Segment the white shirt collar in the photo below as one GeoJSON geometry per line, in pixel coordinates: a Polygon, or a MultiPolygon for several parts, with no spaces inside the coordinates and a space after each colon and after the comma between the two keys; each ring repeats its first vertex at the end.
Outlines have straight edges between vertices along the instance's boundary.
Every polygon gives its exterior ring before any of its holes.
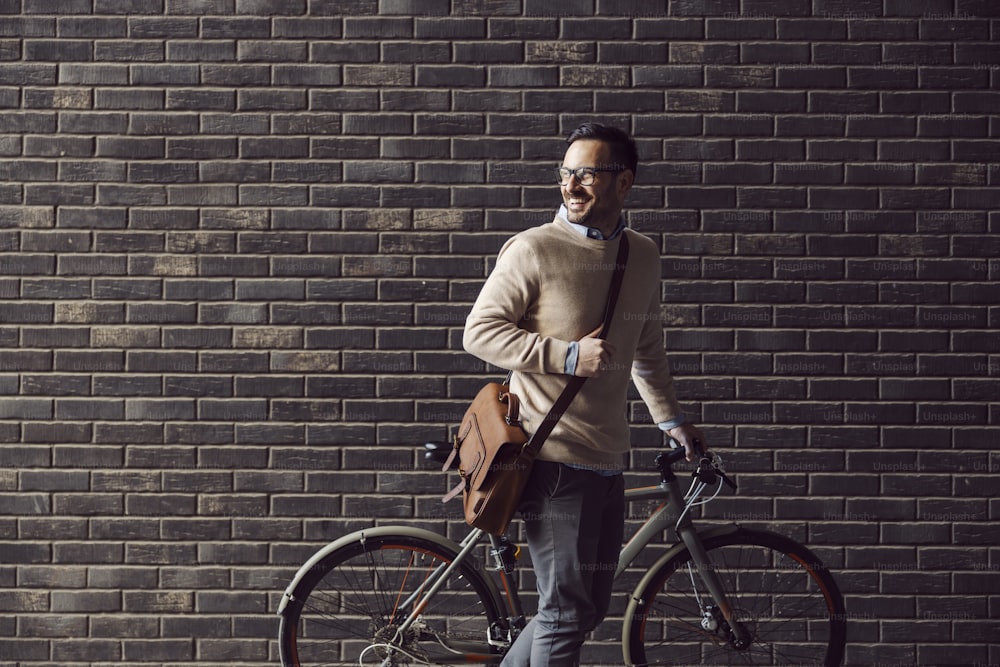
{"type": "Polygon", "coordinates": [[[580,234],[588,238],[599,240],[612,240],[618,236],[626,226],[624,215],[620,216],[618,225],[614,231],[610,236],[605,237],[601,231],[596,228],[586,226],[568,221],[568,212],[565,205],[561,205],[557,215],[565,221],[580,234]]]}

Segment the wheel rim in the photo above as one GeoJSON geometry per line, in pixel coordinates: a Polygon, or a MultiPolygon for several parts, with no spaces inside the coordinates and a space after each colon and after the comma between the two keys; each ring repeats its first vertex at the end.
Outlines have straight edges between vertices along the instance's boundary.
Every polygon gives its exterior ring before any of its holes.
{"type": "Polygon", "coordinates": [[[843,615],[838,593],[832,591],[824,567],[805,550],[788,554],[774,548],[775,544],[734,544],[739,539],[729,538],[706,544],[715,569],[731,599],[733,621],[747,632],[749,642],[741,646],[718,609],[703,610],[712,600],[696,575],[694,586],[686,563],[677,558],[672,561],[673,566],[644,592],[637,631],[633,634],[632,649],[637,664],[752,665],[818,665],[839,664],[842,644],[843,615]],[[702,607],[697,603],[696,589],[702,600],[702,607]]]}

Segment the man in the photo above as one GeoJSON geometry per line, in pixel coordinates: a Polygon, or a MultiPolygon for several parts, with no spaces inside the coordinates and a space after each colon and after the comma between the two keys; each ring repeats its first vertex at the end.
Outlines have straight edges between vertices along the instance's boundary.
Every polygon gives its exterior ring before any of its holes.
{"type": "Polygon", "coordinates": [[[685,447],[691,460],[703,441],[698,429],[686,422],[676,399],[663,343],[659,312],[659,250],[650,239],[625,228],[622,207],[635,178],[638,159],[634,141],[624,130],[588,122],[568,135],[568,147],[559,171],[563,204],[553,222],[517,234],[505,244],[468,318],[464,334],[465,350],[492,364],[513,371],[510,390],[520,396],[525,430],[532,434],[572,375],[589,377],[541,448],[520,507],[540,596],[538,612],[519,637],[501,665],[508,666],[559,667],[577,665],[585,635],[596,627],[607,612],[617,557],[622,543],[625,505],[622,469],[630,445],[625,401],[631,378],[656,422],[685,447]],[[629,235],[629,256],[608,340],[598,339],[621,236],[629,235]]]}

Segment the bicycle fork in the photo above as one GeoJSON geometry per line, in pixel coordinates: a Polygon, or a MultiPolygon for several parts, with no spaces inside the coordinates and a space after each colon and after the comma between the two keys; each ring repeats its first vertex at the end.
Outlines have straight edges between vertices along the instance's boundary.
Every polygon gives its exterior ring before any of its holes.
{"type": "MultiPolygon", "coordinates": [[[[736,619],[730,602],[716,572],[716,567],[710,559],[694,528],[689,524],[676,529],[688,549],[695,564],[697,574],[726,623],[731,634],[730,642],[734,648],[741,650],[749,647],[753,640],[744,624],[736,619]]],[[[702,626],[707,632],[717,629],[712,622],[713,615],[698,596],[697,601],[703,615],[702,626]]]]}
{"type": "MultiPolygon", "coordinates": [[[[736,619],[732,606],[717,574],[715,566],[710,559],[688,513],[682,512],[675,528],[676,532],[687,548],[696,567],[698,577],[704,585],[717,608],[728,626],[731,636],[729,640],[733,647],[739,650],[745,649],[751,645],[753,639],[744,624],[736,619]]],[[[685,499],[675,475],[669,468],[664,471],[663,481],[668,493],[670,504],[674,507],[681,508],[685,507],[685,499]]],[[[697,595],[696,582],[692,580],[699,608],[702,614],[702,627],[707,631],[715,630],[711,622],[715,617],[697,595]]]]}

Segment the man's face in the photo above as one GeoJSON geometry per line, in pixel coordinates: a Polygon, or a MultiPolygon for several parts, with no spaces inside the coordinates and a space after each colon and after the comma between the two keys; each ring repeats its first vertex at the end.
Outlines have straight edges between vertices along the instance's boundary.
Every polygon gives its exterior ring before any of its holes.
{"type": "MultiPolygon", "coordinates": [[[[568,182],[560,187],[570,222],[598,228],[609,233],[616,227],[626,195],[632,184],[632,171],[626,170],[621,172],[601,171],[596,173],[594,182],[588,186],[581,185],[575,176],[571,176],[568,182]]],[[[611,152],[610,146],[603,141],[590,139],[582,139],[576,141],[569,146],[564,157],[562,166],[571,169],[577,169],[581,167],[608,168],[612,167],[611,152]]]]}

